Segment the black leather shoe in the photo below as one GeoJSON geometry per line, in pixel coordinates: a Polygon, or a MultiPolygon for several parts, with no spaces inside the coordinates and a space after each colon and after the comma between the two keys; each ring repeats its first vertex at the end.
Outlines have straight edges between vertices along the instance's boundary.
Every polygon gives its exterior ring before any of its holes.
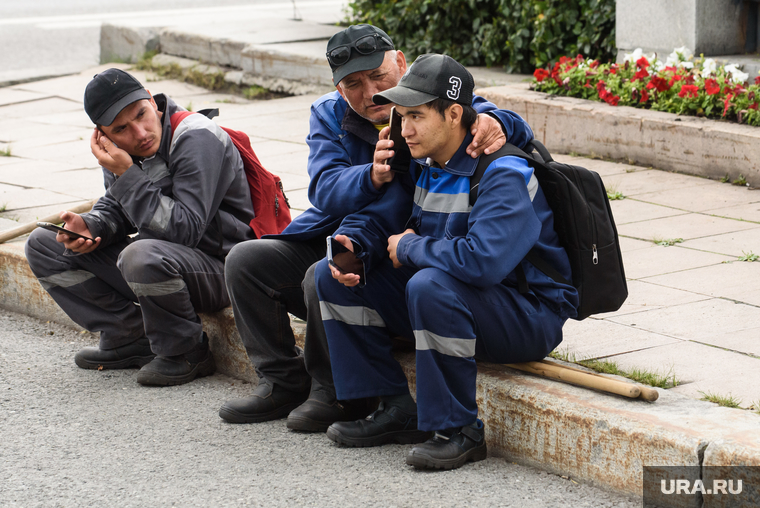
{"type": "Polygon", "coordinates": [[[385,407],[385,402],[381,402],[377,410],[364,419],[351,422],[335,422],[327,430],[327,437],[338,444],[351,447],[369,447],[392,443],[406,444],[421,443],[429,437],[430,433],[417,430],[417,416],[405,413],[395,406],[385,407]]]}
{"type": "Polygon", "coordinates": [[[433,438],[413,448],[409,453],[406,459],[406,463],[420,469],[442,469],[447,470],[461,467],[467,462],[484,460],[487,456],[487,449],[484,437],[484,427],[482,422],[478,419],[476,428],[470,425],[459,428],[437,431],[433,438]]]}
{"type": "Polygon", "coordinates": [[[139,384],[155,386],[170,386],[188,383],[197,377],[210,376],[216,371],[215,361],[209,347],[208,338],[204,331],[202,342],[189,352],[181,355],[171,356],[158,356],[145,366],[137,373],[136,380],[139,384]]]}
{"type": "Polygon", "coordinates": [[[317,390],[310,393],[308,400],[290,412],[287,419],[287,428],[298,431],[309,432],[325,432],[331,424],[338,422],[353,421],[364,418],[375,410],[378,405],[378,398],[372,398],[341,402],[336,399],[335,394],[324,390],[317,390]]]}
{"type": "Polygon", "coordinates": [[[124,369],[134,367],[142,367],[151,361],[156,356],[151,350],[149,342],[147,338],[144,337],[136,341],[114,349],[104,350],[94,347],[86,347],[79,351],[75,356],[75,362],[78,367],[85,369],[103,370],[108,369],[124,369]]]}
{"type": "Polygon", "coordinates": [[[224,403],[219,411],[219,417],[230,423],[256,423],[283,418],[305,401],[309,394],[308,390],[297,392],[287,390],[277,385],[272,385],[262,380],[253,392],[252,396],[230,400],[224,403]]]}

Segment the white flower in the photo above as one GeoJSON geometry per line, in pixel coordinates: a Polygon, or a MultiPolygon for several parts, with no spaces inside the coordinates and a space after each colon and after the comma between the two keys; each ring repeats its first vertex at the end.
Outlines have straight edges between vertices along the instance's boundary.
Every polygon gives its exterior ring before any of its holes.
{"type": "Polygon", "coordinates": [[[693,67],[693,63],[687,61],[693,57],[692,51],[684,46],[684,47],[674,49],[674,50],[668,57],[665,64],[666,66],[675,67],[682,67],[690,69],[693,67]]]}
{"type": "Polygon", "coordinates": [[[729,64],[724,67],[724,69],[727,73],[731,73],[731,80],[735,83],[743,83],[748,80],[749,74],[741,71],[736,64],[729,64]]]}
{"type": "Polygon", "coordinates": [[[641,48],[637,48],[632,52],[634,53],[626,53],[624,56],[624,61],[628,61],[629,62],[634,63],[640,59],[643,55],[643,51],[641,48]]]}
{"type": "Polygon", "coordinates": [[[702,75],[708,75],[717,71],[717,63],[714,59],[710,58],[706,58],[702,64],[702,75]]]}
{"type": "Polygon", "coordinates": [[[663,70],[668,65],[658,60],[654,62],[653,65],[656,71],[659,72],[663,70]]]}
{"type": "Polygon", "coordinates": [[[679,48],[675,48],[671,56],[675,56],[681,60],[689,60],[693,56],[693,52],[689,49],[684,46],[679,48]]]}

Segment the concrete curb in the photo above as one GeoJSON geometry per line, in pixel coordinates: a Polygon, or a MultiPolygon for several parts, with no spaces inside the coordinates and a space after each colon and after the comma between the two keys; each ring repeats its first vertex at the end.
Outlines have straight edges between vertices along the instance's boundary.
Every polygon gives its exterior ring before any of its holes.
{"type": "Polygon", "coordinates": [[[527,84],[494,87],[476,92],[501,108],[509,109],[521,115],[534,129],[536,137],[555,153],[572,153],[591,154],[671,171],[717,179],[727,176],[733,180],[743,175],[752,186],[760,186],[760,129],[750,126],[629,107],[614,107],[598,102],[546,94],[529,90],[527,84]]]}
{"type": "MultiPolygon", "coordinates": [[[[501,365],[479,363],[477,396],[482,418],[486,424],[488,446],[492,454],[631,495],[640,496],[642,492],[642,465],[760,465],[760,418],[745,411],[724,408],[660,390],[660,399],[655,403],[626,399],[524,374],[501,365]]],[[[0,307],[67,325],[74,326],[37,282],[26,262],[21,241],[0,246],[0,307]]],[[[221,312],[202,316],[221,373],[254,382],[255,375],[235,327],[232,311],[228,308],[221,312]]],[[[397,354],[413,389],[415,385],[414,352],[397,354]]],[[[303,340],[303,324],[293,323],[300,344],[303,340]]]]}

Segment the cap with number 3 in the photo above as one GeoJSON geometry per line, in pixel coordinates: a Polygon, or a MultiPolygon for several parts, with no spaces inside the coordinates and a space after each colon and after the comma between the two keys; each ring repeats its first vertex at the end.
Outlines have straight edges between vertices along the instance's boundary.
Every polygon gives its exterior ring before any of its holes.
{"type": "Polygon", "coordinates": [[[397,86],[374,95],[373,102],[380,105],[392,103],[405,107],[413,107],[428,103],[436,99],[448,99],[464,105],[471,105],[473,99],[474,81],[472,76],[466,68],[449,56],[436,54],[426,54],[418,57],[403,76],[397,86]]]}

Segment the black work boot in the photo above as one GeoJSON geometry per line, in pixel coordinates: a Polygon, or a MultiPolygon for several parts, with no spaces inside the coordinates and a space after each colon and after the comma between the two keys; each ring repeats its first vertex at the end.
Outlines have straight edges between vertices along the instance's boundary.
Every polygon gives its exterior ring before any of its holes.
{"type": "Polygon", "coordinates": [[[278,385],[273,385],[261,378],[258,385],[254,390],[252,395],[248,397],[235,399],[225,402],[219,410],[219,417],[230,423],[256,423],[284,418],[294,409],[303,403],[308,396],[308,390],[297,392],[287,390],[278,385]]]}
{"type": "Polygon", "coordinates": [[[482,421],[478,420],[473,424],[457,428],[436,431],[434,437],[427,441],[414,447],[407,456],[406,463],[420,469],[442,469],[447,470],[461,467],[468,461],[477,461],[484,460],[487,456],[487,449],[484,434],[484,427],[482,421]]]}
{"type": "Polygon", "coordinates": [[[149,342],[147,338],[143,337],[134,342],[112,349],[105,350],[94,347],[86,347],[79,351],[75,356],[75,362],[78,367],[85,369],[105,370],[108,369],[124,369],[134,367],[142,367],[151,361],[156,356],[151,350],[149,342]]]}
{"type": "Polygon", "coordinates": [[[173,356],[158,356],[145,366],[137,373],[136,381],[142,385],[163,386],[170,386],[188,383],[198,377],[213,375],[216,369],[214,358],[209,348],[208,336],[203,331],[202,342],[185,354],[173,356]]]}
{"type": "Polygon", "coordinates": [[[427,439],[430,434],[417,429],[417,416],[408,414],[396,406],[386,406],[386,402],[382,401],[375,412],[363,419],[351,422],[335,422],[327,430],[327,437],[338,444],[351,447],[369,447],[392,443],[406,444],[419,443],[427,439]]]}
{"type": "Polygon", "coordinates": [[[378,405],[378,398],[359,399],[348,401],[338,401],[333,390],[321,388],[311,391],[308,400],[290,412],[287,419],[287,428],[294,430],[306,432],[325,432],[331,424],[336,422],[353,421],[364,418],[376,409],[378,405]]]}

